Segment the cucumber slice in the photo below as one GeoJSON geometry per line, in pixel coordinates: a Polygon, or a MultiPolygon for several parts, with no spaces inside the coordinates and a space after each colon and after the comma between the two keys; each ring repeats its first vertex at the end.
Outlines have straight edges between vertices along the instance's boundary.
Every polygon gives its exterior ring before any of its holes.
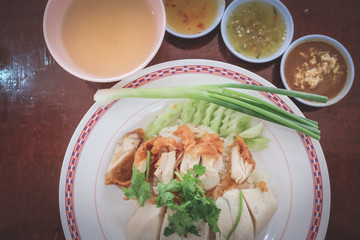
{"type": "Polygon", "coordinates": [[[191,122],[194,114],[196,111],[200,100],[190,100],[186,101],[182,109],[182,111],[180,115],[180,118],[181,124],[186,124],[191,122]]]}
{"type": "Polygon", "coordinates": [[[211,103],[201,100],[200,100],[196,110],[194,114],[192,119],[192,123],[196,125],[201,125],[202,120],[205,118],[205,113],[210,104],[211,103]]]}
{"type": "Polygon", "coordinates": [[[259,136],[262,132],[264,128],[264,126],[263,122],[260,121],[260,122],[252,126],[239,134],[242,138],[254,138],[259,136]]]}
{"type": "Polygon", "coordinates": [[[202,121],[201,120],[201,125],[208,127],[210,126],[210,123],[211,121],[214,117],[214,112],[220,107],[217,105],[212,103],[211,102],[205,112],[205,115],[202,121]]]}
{"type": "Polygon", "coordinates": [[[213,117],[213,118],[210,122],[210,126],[209,126],[214,132],[219,133],[219,130],[223,123],[224,115],[224,113],[227,109],[223,107],[218,107],[216,111],[214,112],[213,117]]]}
{"type": "Polygon", "coordinates": [[[239,133],[244,131],[246,128],[251,119],[251,116],[238,112],[233,112],[230,117],[230,122],[229,120],[228,125],[224,133],[224,136],[227,136],[231,134],[239,134],[239,133]]]}
{"type": "Polygon", "coordinates": [[[263,149],[267,147],[269,142],[271,140],[265,137],[258,137],[256,138],[244,139],[244,141],[251,152],[252,151],[257,151],[263,149]]]}
{"type": "Polygon", "coordinates": [[[230,109],[226,109],[226,111],[224,113],[224,117],[222,121],[222,124],[219,130],[219,135],[222,137],[227,137],[226,132],[227,134],[227,128],[228,130],[230,119],[231,121],[231,116],[235,111],[230,109]]]}
{"type": "Polygon", "coordinates": [[[162,129],[166,127],[171,125],[176,124],[178,117],[181,112],[183,108],[184,102],[177,102],[179,103],[169,105],[166,109],[151,122],[150,122],[145,131],[146,131],[146,139],[148,139],[152,138],[157,135],[160,131],[162,129]]]}

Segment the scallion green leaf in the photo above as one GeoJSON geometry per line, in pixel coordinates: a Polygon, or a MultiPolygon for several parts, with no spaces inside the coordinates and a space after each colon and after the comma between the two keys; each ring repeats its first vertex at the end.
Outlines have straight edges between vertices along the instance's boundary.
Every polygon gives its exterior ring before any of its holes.
{"type": "Polygon", "coordinates": [[[240,221],[242,211],[243,203],[243,195],[242,191],[239,191],[239,209],[237,217],[235,222],[226,239],[227,240],[229,240],[231,236],[234,232],[238,225],[240,221]]]}
{"type": "Polygon", "coordinates": [[[188,98],[198,100],[203,100],[212,103],[259,118],[294,129],[318,140],[320,139],[320,133],[317,122],[300,116],[295,115],[277,107],[263,100],[247,94],[232,90],[230,89],[244,89],[278,94],[317,102],[326,103],[328,98],[324,96],[297,91],[247,84],[216,84],[212,85],[205,85],[183,86],[156,88],[115,88],[98,90],[93,99],[101,105],[106,105],[117,99],[124,98],[188,98]]]}
{"type": "Polygon", "coordinates": [[[150,165],[150,161],[151,153],[148,149],[147,153],[147,157],[146,168],[146,182],[149,182],[149,177],[150,165]]]}

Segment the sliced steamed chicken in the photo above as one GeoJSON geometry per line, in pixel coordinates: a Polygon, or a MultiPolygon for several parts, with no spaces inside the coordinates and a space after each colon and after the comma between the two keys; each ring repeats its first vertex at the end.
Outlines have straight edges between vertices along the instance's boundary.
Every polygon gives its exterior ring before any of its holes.
{"type": "MultiPolygon", "coordinates": [[[[151,162],[156,160],[155,167],[156,168],[154,175],[158,180],[159,182],[168,183],[173,179],[174,173],[174,168],[176,160],[176,150],[178,147],[173,138],[169,138],[159,136],[142,143],[135,155],[135,161],[134,163],[138,170],[144,172],[146,168],[147,150],[151,151],[152,158],[151,162]]],[[[144,206],[138,209],[128,225],[127,230],[127,240],[138,239],[160,239],[161,228],[163,224],[166,207],[159,208],[154,204],[147,201],[144,206]]]]}
{"type": "Polygon", "coordinates": [[[237,136],[230,149],[231,173],[231,178],[234,179],[237,184],[240,184],[246,181],[255,168],[255,162],[243,139],[238,135],[237,136]]]}
{"type": "Polygon", "coordinates": [[[255,168],[255,163],[250,152],[241,136],[237,135],[235,140],[233,142],[225,151],[229,153],[229,161],[223,161],[224,166],[221,170],[220,182],[215,188],[211,190],[211,195],[214,200],[223,195],[225,191],[229,189],[236,188],[240,185],[244,183],[252,173],[255,168]]]}
{"type": "Polygon", "coordinates": [[[200,157],[198,154],[198,150],[200,150],[196,147],[196,143],[195,134],[190,128],[187,124],[177,127],[176,131],[173,132],[173,134],[181,139],[180,141],[182,145],[184,150],[184,154],[180,164],[180,174],[182,175],[186,174],[188,170],[192,170],[194,166],[195,165],[200,163],[200,157]]]}
{"type": "Polygon", "coordinates": [[[151,154],[153,154],[158,159],[155,165],[156,170],[154,174],[158,179],[158,181],[168,184],[173,178],[174,174],[174,169],[177,158],[177,150],[179,147],[177,142],[173,138],[169,137],[164,137],[158,136],[155,140],[153,146],[151,150],[151,154]]]}
{"type": "Polygon", "coordinates": [[[205,173],[201,176],[199,178],[201,181],[201,185],[204,190],[207,191],[211,190],[213,188],[218,185],[220,181],[220,177],[219,172],[222,168],[223,164],[222,158],[221,156],[216,158],[217,157],[208,156],[204,155],[206,156],[202,156],[201,164],[206,167],[206,169],[205,173]]]}
{"type": "Polygon", "coordinates": [[[219,136],[218,134],[208,133],[202,132],[195,128],[186,124],[178,127],[173,133],[173,134],[181,139],[181,143],[184,149],[184,154],[180,164],[180,174],[184,175],[188,170],[192,170],[194,166],[199,163],[206,167],[206,171],[200,178],[202,181],[202,186],[205,191],[207,191],[215,187],[220,181],[219,172],[223,166],[222,154],[224,142],[219,136]]]}
{"type": "Polygon", "coordinates": [[[202,181],[202,187],[206,192],[218,185],[220,181],[220,177],[219,173],[223,167],[223,163],[222,154],[224,147],[224,140],[220,138],[218,134],[211,134],[205,133],[203,136],[203,141],[198,144],[199,152],[200,157],[201,155],[201,164],[206,167],[206,172],[198,178],[202,181]]]}
{"type": "MultiPolygon", "coordinates": [[[[147,151],[151,151],[152,160],[150,161],[156,161],[156,167],[159,166],[161,161],[159,162],[158,162],[161,158],[164,153],[167,153],[178,150],[178,145],[174,138],[169,137],[165,137],[159,136],[142,143],[137,150],[134,157],[134,164],[140,172],[145,172],[146,168],[147,156],[147,151]]],[[[166,167],[163,164],[162,167],[166,167]]],[[[167,157],[169,156],[165,156],[163,157],[167,157]]]]}
{"type": "Polygon", "coordinates": [[[134,155],[140,144],[144,141],[145,137],[145,131],[142,129],[137,129],[132,132],[128,133],[121,138],[116,145],[115,153],[108,167],[105,177],[105,184],[109,185],[110,184],[115,184],[122,187],[127,187],[130,185],[130,181],[132,173],[132,167],[134,160],[134,155]]]}
{"type": "Polygon", "coordinates": [[[192,170],[194,166],[200,163],[200,156],[196,155],[198,154],[193,155],[195,154],[185,152],[180,164],[180,174],[182,175],[186,174],[188,170],[192,170]]]}
{"type": "MultiPolygon", "coordinates": [[[[156,186],[156,182],[169,183],[174,177],[174,170],[179,171],[182,176],[197,164],[201,164],[206,167],[205,173],[199,177],[204,190],[216,200],[216,204],[221,210],[218,223],[221,233],[215,233],[215,239],[226,239],[236,221],[240,206],[239,192],[238,188],[243,187],[255,168],[255,161],[242,138],[238,135],[232,144],[224,150],[224,140],[217,134],[201,131],[192,126],[185,125],[178,127],[175,131],[171,130],[172,136],[158,136],[145,142],[145,132],[142,128],[124,135],[117,144],[114,156],[105,175],[105,184],[114,184],[125,187],[129,187],[132,174],[133,165],[141,172],[146,172],[148,151],[151,151],[149,181],[156,186]]],[[[212,238],[208,224],[202,221],[195,224],[200,235],[188,234],[184,237],[179,237],[176,233],[166,237],[164,232],[169,223],[168,218],[174,213],[169,209],[156,207],[151,201],[146,201],[143,207],[138,208],[127,227],[126,234],[128,240],[139,239],[178,239],[199,240],[212,238]]],[[[265,183],[260,185],[255,189],[243,189],[243,197],[241,217],[239,223],[230,239],[253,239],[269,222],[277,207],[277,199],[267,188],[265,183]]]]}
{"type": "MultiPolygon", "coordinates": [[[[240,193],[238,189],[233,189],[225,192],[224,195],[216,200],[216,204],[221,210],[219,217],[218,225],[220,229],[220,233],[216,233],[216,239],[223,240],[221,239],[226,239],[235,223],[239,212],[240,204],[240,199],[239,195],[240,193]]],[[[235,230],[229,239],[238,240],[249,240],[254,239],[254,228],[252,220],[248,208],[243,198],[241,217],[239,222],[235,230]]]]}
{"type": "Polygon", "coordinates": [[[138,208],[128,225],[126,231],[126,240],[151,240],[160,238],[160,233],[164,217],[166,207],[159,208],[158,209],[154,203],[153,205],[150,201],[146,201],[143,207],[138,208]]]}
{"type": "Polygon", "coordinates": [[[173,211],[168,208],[167,209],[165,215],[164,220],[162,224],[160,235],[160,240],[207,240],[209,236],[209,229],[210,231],[208,224],[203,221],[194,224],[200,236],[197,236],[193,234],[189,233],[188,233],[186,237],[181,237],[175,233],[169,236],[165,236],[164,233],[165,229],[168,225],[169,224],[168,217],[172,215],[173,211]]]}
{"type": "Polygon", "coordinates": [[[154,174],[158,179],[159,181],[168,184],[172,179],[173,181],[175,162],[176,164],[176,151],[172,151],[170,152],[165,152],[161,154],[161,156],[155,165],[156,169],[155,173],[154,174]]]}
{"type": "Polygon", "coordinates": [[[246,189],[242,190],[245,201],[246,202],[252,217],[254,224],[255,230],[255,234],[257,234],[268,224],[271,219],[277,208],[278,202],[277,204],[277,199],[273,193],[266,187],[261,187],[261,186],[255,189],[246,189]]]}
{"type": "MultiPolygon", "coordinates": [[[[221,211],[219,215],[218,226],[220,230],[220,233],[216,233],[216,239],[226,239],[226,238],[230,232],[234,224],[233,220],[232,219],[231,212],[228,201],[223,197],[219,197],[216,201],[216,204],[219,209],[221,209],[221,211]]],[[[234,237],[229,238],[232,239],[234,239],[234,237]]]]}

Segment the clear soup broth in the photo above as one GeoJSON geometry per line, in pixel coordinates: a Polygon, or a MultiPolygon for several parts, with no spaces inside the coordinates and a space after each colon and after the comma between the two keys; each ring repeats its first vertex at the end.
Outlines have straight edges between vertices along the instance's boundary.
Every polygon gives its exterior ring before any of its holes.
{"type": "Polygon", "coordinates": [[[157,27],[154,13],[146,0],[74,0],[70,5],[66,13],[62,26],[62,37],[64,45],[68,53],[78,67],[95,76],[108,77],[115,77],[131,71],[143,63],[151,53],[155,43],[157,27]]]}

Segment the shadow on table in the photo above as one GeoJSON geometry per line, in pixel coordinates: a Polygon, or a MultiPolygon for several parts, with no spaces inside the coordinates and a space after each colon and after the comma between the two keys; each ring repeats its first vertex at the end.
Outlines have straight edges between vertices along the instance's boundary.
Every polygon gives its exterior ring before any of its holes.
{"type": "MultiPolygon", "coordinates": [[[[10,61],[10,54],[8,50],[9,49],[7,49],[0,45],[0,71],[4,69],[5,67],[9,65],[10,61]]],[[[0,77],[1,79],[1,74],[0,77]]]]}

